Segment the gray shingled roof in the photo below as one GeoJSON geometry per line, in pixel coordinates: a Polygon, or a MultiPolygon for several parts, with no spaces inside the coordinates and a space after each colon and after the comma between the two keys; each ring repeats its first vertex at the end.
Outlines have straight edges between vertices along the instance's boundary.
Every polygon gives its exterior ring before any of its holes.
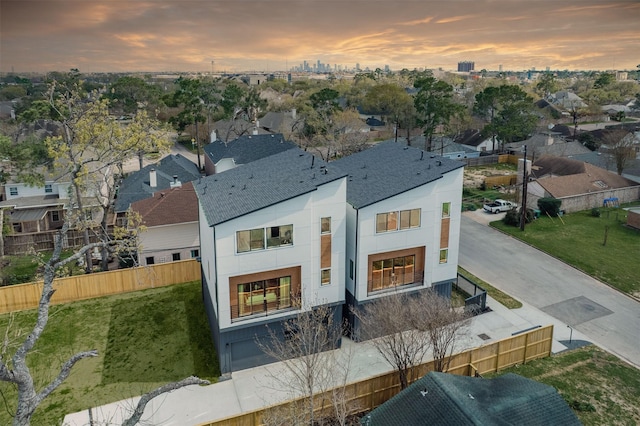
{"type": "Polygon", "coordinates": [[[361,419],[361,425],[374,426],[427,425],[454,426],[462,425],[501,426],[506,425],[535,426],[560,425],[567,426],[582,425],[577,417],[553,387],[510,373],[491,379],[476,378],[443,373],[431,372],[426,375],[361,419]]]}
{"type": "Polygon", "coordinates": [[[224,158],[233,158],[236,164],[246,164],[271,155],[296,147],[295,143],[285,140],[283,134],[269,134],[265,135],[246,135],[226,143],[222,141],[216,141],[205,146],[204,151],[206,156],[215,164],[224,158]]]}
{"type": "Polygon", "coordinates": [[[382,142],[370,148],[335,161],[329,164],[349,175],[347,190],[347,201],[355,208],[362,208],[434,181],[439,179],[445,174],[454,170],[464,167],[464,163],[438,156],[433,153],[391,142],[382,142]]]}
{"type": "Polygon", "coordinates": [[[160,160],[158,163],[149,165],[127,176],[120,185],[115,203],[115,209],[116,213],[125,212],[129,207],[131,203],[150,197],[156,191],[170,188],[170,184],[173,180],[174,174],[183,183],[189,182],[198,179],[201,175],[196,165],[185,157],[179,154],[172,154],[160,160]],[[155,168],[157,179],[157,188],[150,188],[150,170],[155,168]]]}
{"type": "Polygon", "coordinates": [[[193,183],[210,227],[313,191],[319,186],[347,176],[335,168],[296,147],[271,156],[254,161],[237,168],[203,178],[198,182],[193,183]]]}

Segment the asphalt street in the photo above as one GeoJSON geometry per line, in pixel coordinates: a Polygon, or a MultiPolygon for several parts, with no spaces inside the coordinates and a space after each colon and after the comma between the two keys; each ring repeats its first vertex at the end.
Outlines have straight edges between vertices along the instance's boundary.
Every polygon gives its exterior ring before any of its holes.
{"type": "Polygon", "coordinates": [[[486,216],[495,221],[499,217],[479,211],[462,214],[459,264],[468,271],[508,294],[542,311],[583,334],[592,342],[640,368],[640,303],[603,283],[560,261],[488,226],[486,216]]]}

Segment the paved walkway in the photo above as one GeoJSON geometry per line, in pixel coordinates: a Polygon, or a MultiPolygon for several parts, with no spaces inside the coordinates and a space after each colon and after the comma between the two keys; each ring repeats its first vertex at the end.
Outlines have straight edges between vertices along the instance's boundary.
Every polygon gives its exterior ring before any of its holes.
{"type": "MultiPolygon", "coordinates": [[[[146,424],[169,426],[180,426],[197,425],[255,410],[274,403],[290,399],[293,395],[280,391],[276,378],[285,376],[286,372],[279,362],[270,365],[234,372],[230,380],[203,387],[193,386],[181,389],[154,399],[147,407],[143,418],[146,424]]],[[[513,333],[536,326],[554,324],[554,338],[552,349],[554,353],[566,350],[569,346],[568,339],[572,336],[572,343],[585,341],[586,337],[576,330],[571,336],[571,330],[562,322],[527,304],[517,310],[510,310],[488,297],[488,305],[492,310],[473,319],[466,337],[459,345],[460,350],[468,349],[508,337],[513,333]],[[480,333],[488,335],[490,340],[479,338],[480,333]]],[[[370,343],[355,343],[345,338],[342,347],[334,353],[336,357],[350,360],[347,382],[356,381],[391,371],[389,366],[370,343]]],[[[136,404],[138,397],[91,409],[95,426],[107,421],[111,424],[120,424],[136,404]]],[[[88,410],[67,415],[63,424],[67,426],[84,426],[89,424],[89,415],[88,410]]]]}

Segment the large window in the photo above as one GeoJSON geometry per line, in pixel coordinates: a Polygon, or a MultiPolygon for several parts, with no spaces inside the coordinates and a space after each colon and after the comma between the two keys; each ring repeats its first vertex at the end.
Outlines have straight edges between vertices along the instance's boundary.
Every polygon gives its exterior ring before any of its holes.
{"type": "Polygon", "coordinates": [[[444,264],[448,262],[448,249],[441,249],[440,251],[439,262],[440,264],[444,264]]]}
{"type": "Polygon", "coordinates": [[[271,311],[283,309],[291,307],[291,275],[282,277],[263,280],[240,284],[237,285],[238,309],[238,316],[242,317],[260,314],[265,314],[271,311]]]}
{"type": "Polygon", "coordinates": [[[406,210],[382,213],[376,214],[376,233],[380,233],[407,229],[419,227],[420,223],[421,209],[413,209],[409,210],[406,210]]]}
{"type": "Polygon", "coordinates": [[[11,196],[17,196],[18,194],[18,188],[16,187],[9,187],[9,192],[11,196]]]}
{"type": "Polygon", "coordinates": [[[292,245],[292,239],[293,225],[285,225],[283,226],[279,226],[266,228],[267,234],[267,248],[278,247],[284,245],[292,245]]]}
{"type": "Polygon", "coordinates": [[[293,225],[286,225],[264,228],[260,228],[249,230],[237,231],[237,252],[241,253],[258,250],[262,250],[266,248],[273,248],[293,244],[293,225]]]}
{"type": "Polygon", "coordinates": [[[52,184],[45,184],[44,189],[45,189],[45,193],[52,193],[53,191],[52,184]]]}
{"type": "Polygon", "coordinates": [[[246,230],[237,232],[237,252],[239,253],[251,251],[256,250],[261,250],[265,248],[264,241],[264,231],[263,227],[258,229],[246,230]]]}
{"type": "Polygon", "coordinates": [[[58,211],[51,211],[51,220],[55,222],[60,221],[60,212],[58,211]]]}
{"type": "Polygon", "coordinates": [[[372,266],[372,274],[371,291],[375,291],[413,283],[416,281],[415,276],[415,255],[408,255],[373,261],[372,266]]]}

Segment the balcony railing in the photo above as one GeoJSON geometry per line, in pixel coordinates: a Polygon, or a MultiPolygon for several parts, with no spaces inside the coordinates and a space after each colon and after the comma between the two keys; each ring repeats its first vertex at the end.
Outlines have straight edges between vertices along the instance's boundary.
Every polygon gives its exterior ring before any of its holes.
{"type": "Polygon", "coordinates": [[[388,290],[406,286],[423,284],[424,278],[424,271],[418,271],[411,273],[406,273],[395,276],[393,274],[387,277],[382,277],[378,279],[373,279],[368,281],[367,284],[368,293],[388,290]]]}
{"type": "Polygon", "coordinates": [[[233,304],[230,306],[231,310],[231,318],[232,322],[240,321],[260,317],[264,317],[281,313],[285,311],[298,309],[300,305],[300,292],[292,292],[284,296],[270,298],[270,294],[260,296],[252,295],[248,295],[247,299],[243,305],[233,304]]]}

